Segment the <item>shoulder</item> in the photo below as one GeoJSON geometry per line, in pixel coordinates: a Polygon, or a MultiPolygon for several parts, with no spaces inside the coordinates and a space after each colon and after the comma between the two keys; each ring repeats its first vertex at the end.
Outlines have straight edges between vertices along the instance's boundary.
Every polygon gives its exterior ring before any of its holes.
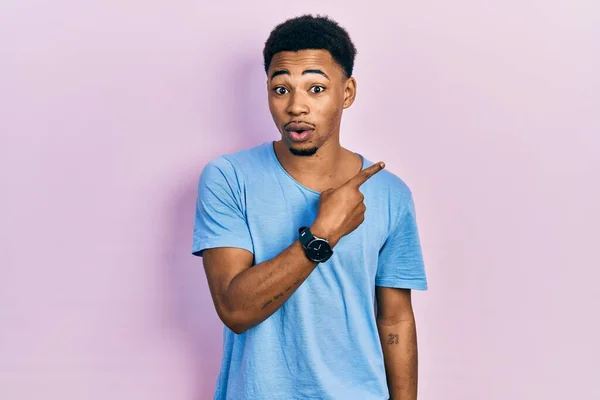
{"type": "MultiPolygon", "coordinates": [[[[399,204],[397,203],[406,203],[411,201],[412,196],[412,192],[408,184],[398,175],[390,170],[388,165],[386,167],[370,178],[365,187],[381,196],[385,196],[389,198],[391,203],[399,204]]],[[[365,158],[364,161],[364,168],[369,167],[375,163],[365,158]]]]}
{"type": "Polygon", "coordinates": [[[244,173],[260,167],[261,164],[264,163],[269,154],[268,153],[267,143],[265,143],[251,148],[229,153],[222,154],[208,162],[202,170],[201,179],[207,179],[209,180],[223,178],[227,180],[235,180],[239,181],[243,179],[244,173]]]}
{"type": "MultiPolygon", "coordinates": [[[[374,175],[362,186],[365,196],[368,197],[371,204],[377,207],[378,211],[390,221],[390,230],[398,226],[400,220],[405,216],[414,214],[414,203],[412,190],[404,179],[396,173],[392,171],[388,162],[385,168],[374,175]]],[[[364,166],[365,168],[375,163],[365,158],[364,166]]]]}

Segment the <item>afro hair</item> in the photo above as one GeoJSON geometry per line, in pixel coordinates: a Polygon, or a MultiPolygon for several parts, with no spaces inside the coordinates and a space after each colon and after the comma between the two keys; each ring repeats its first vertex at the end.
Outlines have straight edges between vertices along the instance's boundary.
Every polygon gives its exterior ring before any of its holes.
{"type": "Polygon", "coordinates": [[[352,77],[354,62],[357,51],[349,36],[348,32],[336,22],[326,16],[303,15],[288,20],[278,25],[272,30],[263,51],[265,73],[267,72],[273,57],[276,53],[283,51],[290,51],[294,52],[307,49],[322,50],[327,50],[344,71],[346,77],[352,77]]]}

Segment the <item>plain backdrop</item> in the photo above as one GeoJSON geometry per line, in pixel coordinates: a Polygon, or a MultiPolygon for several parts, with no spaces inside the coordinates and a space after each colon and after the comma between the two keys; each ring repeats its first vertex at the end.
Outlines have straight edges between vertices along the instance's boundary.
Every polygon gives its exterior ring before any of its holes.
{"type": "Polygon", "coordinates": [[[599,252],[600,198],[600,3],[594,0],[365,2],[315,1],[82,1],[3,0],[0,11],[0,399],[166,400],[211,398],[221,358],[222,326],[213,308],[200,259],[190,255],[197,179],[203,166],[214,157],[279,138],[267,107],[261,49],[272,27],[287,18],[305,13],[328,14],[348,29],[358,49],[355,74],[358,84],[357,102],[343,115],[342,144],[376,161],[382,160],[411,187],[415,197],[430,290],[414,294],[420,353],[420,400],[592,400],[600,398],[599,252]]]}

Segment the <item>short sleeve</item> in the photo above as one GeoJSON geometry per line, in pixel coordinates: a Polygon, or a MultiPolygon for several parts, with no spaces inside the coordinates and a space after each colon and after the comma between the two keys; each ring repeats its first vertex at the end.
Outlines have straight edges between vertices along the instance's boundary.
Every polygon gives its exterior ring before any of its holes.
{"type": "Polygon", "coordinates": [[[400,211],[388,237],[380,250],[376,278],[376,286],[423,290],[427,290],[427,282],[418,230],[416,220],[415,206],[412,196],[409,195],[402,210],[400,211]]]}
{"type": "Polygon", "coordinates": [[[205,165],[199,179],[197,198],[195,210],[195,220],[193,234],[192,254],[202,257],[204,249],[219,247],[232,247],[241,248],[253,252],[253,247],[251,237],[242,204],[240,187],[234,167],[227,159],[221,157],[205,165]]]}

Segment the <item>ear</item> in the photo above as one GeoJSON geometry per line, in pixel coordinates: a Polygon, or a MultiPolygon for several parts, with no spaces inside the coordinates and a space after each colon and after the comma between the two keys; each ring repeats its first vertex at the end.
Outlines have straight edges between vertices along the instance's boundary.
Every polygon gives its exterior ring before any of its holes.
{"type": "Polygon", "coordinates": [[[356,97],[356,91],[357,85],[356,81],[354,77],[350,77],[345,83],[343,108],[345,109],[351,106],[353,103],[356,97]]]}

